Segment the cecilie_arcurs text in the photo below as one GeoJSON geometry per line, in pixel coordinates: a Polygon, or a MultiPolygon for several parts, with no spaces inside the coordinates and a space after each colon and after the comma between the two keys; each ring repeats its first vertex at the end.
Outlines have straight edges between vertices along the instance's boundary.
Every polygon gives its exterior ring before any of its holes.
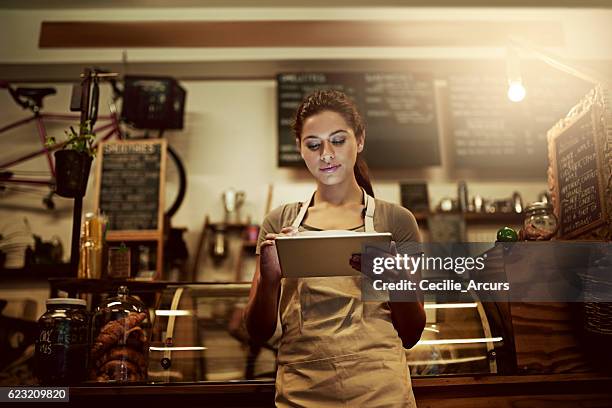
{"type": "Polygon", "coordinates": [[[478,291],[510,291],[510,284],[507,282],[478,282],[472,279],[468,281],[459,282],[452,279],[446,279],[439,281],[432,281],[425,279],[416,282],[405,279],[391,282],[386,282],[381,279],[377,279],[372,282],[373,288],[378,291],[414,291],[418,290],[425,291],[442,291],[447,292],[452,291],[464,293],[471,290],[478,291]]]}

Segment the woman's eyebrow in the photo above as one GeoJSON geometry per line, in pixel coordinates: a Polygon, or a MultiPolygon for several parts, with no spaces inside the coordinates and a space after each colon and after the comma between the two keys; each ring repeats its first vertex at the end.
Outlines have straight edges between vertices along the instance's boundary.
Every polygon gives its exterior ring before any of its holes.
{"type": "MultiPolygon", "coordinates": [[[[347,130],[343,129],[338,129],[331,133],[330,133],[329,137],[333,136],[339,133],[347,133],[347,130]]],[[[305,137],[304,140],[310,138],[316,138],[318,139],[319,137],[315,135],[309,135],[305,137]]]]}

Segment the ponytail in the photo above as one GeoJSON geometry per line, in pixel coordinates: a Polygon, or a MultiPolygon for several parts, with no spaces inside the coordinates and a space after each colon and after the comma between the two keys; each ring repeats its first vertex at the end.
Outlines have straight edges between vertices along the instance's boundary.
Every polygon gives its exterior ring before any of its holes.
{"type": "Polygon", "coordinates": [[[366,193],[372,197],[374,196],[373,188],[370,179],[369,170],[367,165],[365,161],[361,156],[362,155],[358,153],[354,168],[354,172],[357,183],[364,189],[366,193]]]}

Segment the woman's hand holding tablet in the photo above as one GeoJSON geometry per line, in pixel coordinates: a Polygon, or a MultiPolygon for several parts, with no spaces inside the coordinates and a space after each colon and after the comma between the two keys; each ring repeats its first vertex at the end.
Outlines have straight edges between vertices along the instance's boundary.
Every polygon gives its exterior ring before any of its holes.
{"type": "Polygon", "coordinates": [[[281,229],[281,233],[277,234],[270,233],[266,234],[265,239],[260,245],[261,279],[264,283],[276,283],[280,280],[282,275],[278,256],[275,243],[276,238],[295,235],[298,232],[293,227],[289,226],[281,229]]]}

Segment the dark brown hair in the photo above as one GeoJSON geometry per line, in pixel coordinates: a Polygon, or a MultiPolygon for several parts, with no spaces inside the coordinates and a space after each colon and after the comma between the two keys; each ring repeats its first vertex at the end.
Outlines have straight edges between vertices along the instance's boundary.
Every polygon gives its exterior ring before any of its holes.
{"type": "MultiPolygon", "coordinates": [[[[364,136],[365,132],[365,124],[354,103],[345,93],[335,90],[318,90],[307,96],[298,108],[292,125],[292,129],[296,138],[300,142],[304,122],[308,118],[324,111],[332,111],[341,115],[354,132],[356,137],[364,136]]],[[[371,196],[375,197],[370,179],[368,167],[360,153],[358,153],[354,168],[354,172],[357,183],[371,196]]]]}

